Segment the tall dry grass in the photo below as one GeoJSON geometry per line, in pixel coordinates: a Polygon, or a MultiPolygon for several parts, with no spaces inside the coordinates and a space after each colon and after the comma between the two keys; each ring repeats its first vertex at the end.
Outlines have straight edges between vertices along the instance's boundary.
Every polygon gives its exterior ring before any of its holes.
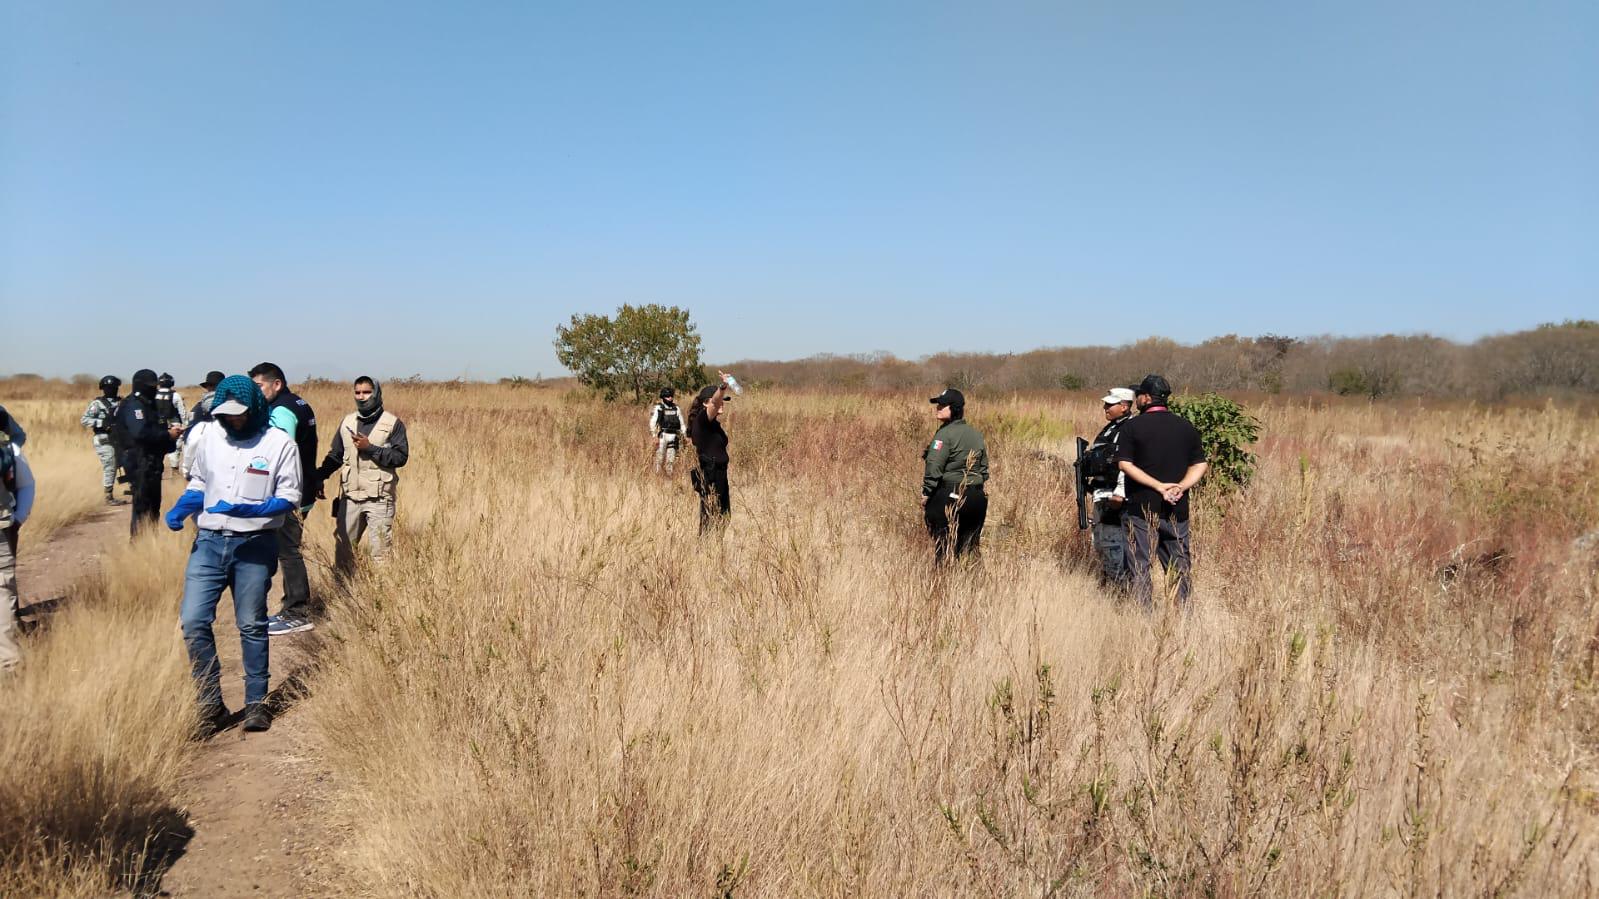
{"type": "Polygon", "coordinates": [[[1371,406],[1325,411],[1285,401],[1263,408],[1267,437],[1256,487],[1229,503],[1201,500],[1196,524],[1198,611],[1146,618],[1100,595],[1087,575],[1062,473],[1030,454],[1092,430],[1098,409],[1058,409],[1028,397],[972,402],[995,459],[989,530],[982,566],[933,575],[914,500],[919,446],[931,429],[924,399],[809,394],[749,397],[731,422],[735,516],[721,538],[699,539],[687,485],[648,478],[636,410],[603,407],[576,395],[493,387],[405,388],[387,398],[411,423],[413,461],[402,487],[398,559],[366,574],[334,609],[330,647],[308,703],[353,832],[349,876],[372,895],[1159,895],[1592,894],[1598,879],[1594,566],[1570,541],[1595,522],[1599,435],[1593,418],[1553,407],[1523,413],[1371,406]]]}
{"type": "Polygon", "coordinates": [[[91,392],[78,403],[71,399],[6,399],[4,403],[8,412],[26,427],[27,440],[23,450],[37,481],[35,508],[24,530],[25,539],[31,541],[45,540],[56,531],[104,507],[101,467],[93,450],[91,432],[79,425],[84,409],[95,394],[91,392]]]}
{"type": "MultiPolygon", "coordinates": [[[[348,825],[340,887],[373,895],[1168,895],[1592,895],[1599,842],[1599,698],[1595,559],[1572,545],[1599,518],[1599,429],[1592,415],[1551,407],[1512,413],[1463,407],[1267,405],[1258,482],[1231,502],[1197,501],[1197,611],[1144,617],[1096,590],[1061,471],[1039,456],[1096,427],[1098,409],[1056,407],[1036,397],[973,398],[995,462],[983,563],[933,575],[919,521],[917,454],[931,427],[922,397],[774,393],[738,401],[731,416],[735,515],[723,536],[700,539],[686,482],[650,478],[638,409],[607,407],[575,393],[499,386],[391,385],[385,399],[409,423],[413,454],[401,490],[397,557],[336,597],[303,713],[338,787],[334,811],[348,825]]],[[[186,539],[158,533],[113,556],[114,581],[89,581],[30,643],[22,675],[0,685],[0,752],[28,761],[27,776],[0,779],[0,894],[91,895],[151,868],[151,834],[172,828],[176,779],[195,751],[180,738],[192,714],[181,646],[172,627],[186,539]]],[[[309,393],[328,429],[350,403],[343,388],[309,393]]],[[[332,528],[321,505],[308,530],[312,559],[327,560],[332,528]]],[[[93,453],[64,439],[42,455],[93,453]]]]}
{"type": "Polygon", "coordinates": [[[109,887],[143,890],[153,884],[168,854],[180,844],[187,824],[176,799],[179,778],[196,747],[185,739],[194,725],[193,694],[182,643],[175,629],[177,592],[187,548],[181,536],[162,533],[108,551],[101,570],[80,582],[36,634],[24,639],[24,661],[14,675],[0,678],[0,757],[6,760],[6,776],[0,779],[0,896],[105,896],[109,887]]]}

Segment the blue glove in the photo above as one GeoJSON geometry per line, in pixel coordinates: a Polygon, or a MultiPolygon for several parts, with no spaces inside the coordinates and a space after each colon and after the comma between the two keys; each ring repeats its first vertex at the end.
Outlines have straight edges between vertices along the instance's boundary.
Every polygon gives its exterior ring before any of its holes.
{"type": "Polygon", "coordinates": [[[169,529],[176,531],[182,529],[187,518],[200,512],[203,506],[204,495],[201,491],[193,490],[187,490],[178,499],[173,507],[165,516],[165,521],[169,529]]]}
{"type": "Polygon", "coordinates": [[[262,503],[248,504],[233,504],[226,501],[220,501],[205,510],[210,513],[238,517],[268,517],[290,512],[295,508],[292,502],[282,498],[275,497],[262,503]]]}

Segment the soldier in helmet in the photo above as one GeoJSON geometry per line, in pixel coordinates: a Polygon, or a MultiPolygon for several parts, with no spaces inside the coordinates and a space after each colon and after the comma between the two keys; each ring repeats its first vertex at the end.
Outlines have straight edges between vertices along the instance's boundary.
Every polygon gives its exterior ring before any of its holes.
{"type": "Polygon", "coordinates": [[[673,475],[676,455],[683,430],[683,423],[680,411],[675,402],[675,390],[667,386],[660,391],[660,401],[652,408],[650,416],[650,428],[655,449],[654,472],[658,475],[661,471],[664,458],[667,476],[673,475]]]}
{"type": "Polygon", "coordinates": [[[120,402],[118,394],[121,382],[115,375],[106,375],[98,382],[102,394],[92,399],[80,420],[82,426],[91,430],[93,446],[102,466],[102,480],[106,505],[118,505],[123,503],[113,495],[118,465],[117,452],[112,439],[112,429],[116,412],[120,402]]]}
{"type": "MultiPolygon", "coordinates": [[[[169,373],[162,373],[157,380],[156,402],[158,418],[164,427],[176,425],[181,429],[186,429],[188,425],[189,412],[180,393],[175,390],[175,378],[169,373]]],[[[165,465],[173,471],[178,471],[180,467],[181,445],[179,449],[166,455],[164,459],[165,465]]]]}

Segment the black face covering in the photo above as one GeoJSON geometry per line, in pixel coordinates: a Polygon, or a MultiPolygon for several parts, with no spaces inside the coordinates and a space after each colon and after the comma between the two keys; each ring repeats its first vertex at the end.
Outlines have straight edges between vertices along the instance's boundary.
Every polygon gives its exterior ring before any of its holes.
{"type": "Polygon", "coordinates": [[[133,374],[131,392],[147,400],[153,400],[157,391],[157,374],[149,369],[142,369],[133,374]]]}
{"type": "Polygon", "coordinates": [[[383,413],[383,407],[381,386],[376,380],[371,380],[373,391],[371,396],[366,400],[357,402],[357,416],[361,421],[371,421],[383,413]]]}

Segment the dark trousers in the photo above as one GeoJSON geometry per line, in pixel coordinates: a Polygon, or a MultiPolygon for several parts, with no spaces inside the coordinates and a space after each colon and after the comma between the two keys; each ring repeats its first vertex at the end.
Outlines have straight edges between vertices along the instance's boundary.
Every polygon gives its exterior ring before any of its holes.
{"type": "Polygon", "coordinates": [[[130,485],[132,507],[129,533],[136,536],[145,526],[153,526],[159,522],[161,514],[161,484],[163,472],[162,457],[134,454],[129,457],[126,472],[130,485]]]}
{"type": "Polygon", "coordinates": [[[295,509],[285,514],[283,523],[277,532],[278,565],[283,577],[284,594],[279,614],[287,618],[306,617],[313,614],[320,614],[322,610],[312,606],[311,601],[307,569],[302,550],[304,518],[299,510],[295,509]]]}
{"type": "Polygon", "coordinates": [[[1147,611],[1154,608],[1152,573],[1153,560],[1158,559],[1163,570],[1166,590],[1175,584],[1175,600],[1180,607],[1187,607],[1191,588],[1191,568],[1189,522],[1156,513],[1145,514],[1135,508],[1127,511],[1130,573],[1130,588],[1133,596],[1147,611]]]}
{"type": "Polygon", "coordinates": [[[957,492],[942,486],[929,497],[924,508],[924,520],[934,542],[935,564],[942,564],[949,555],[952,532],[954,539],[954,558],[968,553],[979,554],[981,534],[986,520],[987,504],[986,494],[981,485],[973,485],[957,492]]]}
{"type": "Polygon", "coordinates": [[[1094,549],[1100,562],[1099,582],[1102,587],[1121,590],[1127,586],[1129,577],[1128,531],[1121,512],[1118,508],[1114,511],[1098,513],[1093,528],[1094,549]]]}
{"type": "Polygon", "coordinates": [[[691,479],[699,496],[699,529],[702,534],[725,521],[731,510],[730,487],[728,480],[727,463],[701,460],[697,469],[691,473],[691,479]]]}

